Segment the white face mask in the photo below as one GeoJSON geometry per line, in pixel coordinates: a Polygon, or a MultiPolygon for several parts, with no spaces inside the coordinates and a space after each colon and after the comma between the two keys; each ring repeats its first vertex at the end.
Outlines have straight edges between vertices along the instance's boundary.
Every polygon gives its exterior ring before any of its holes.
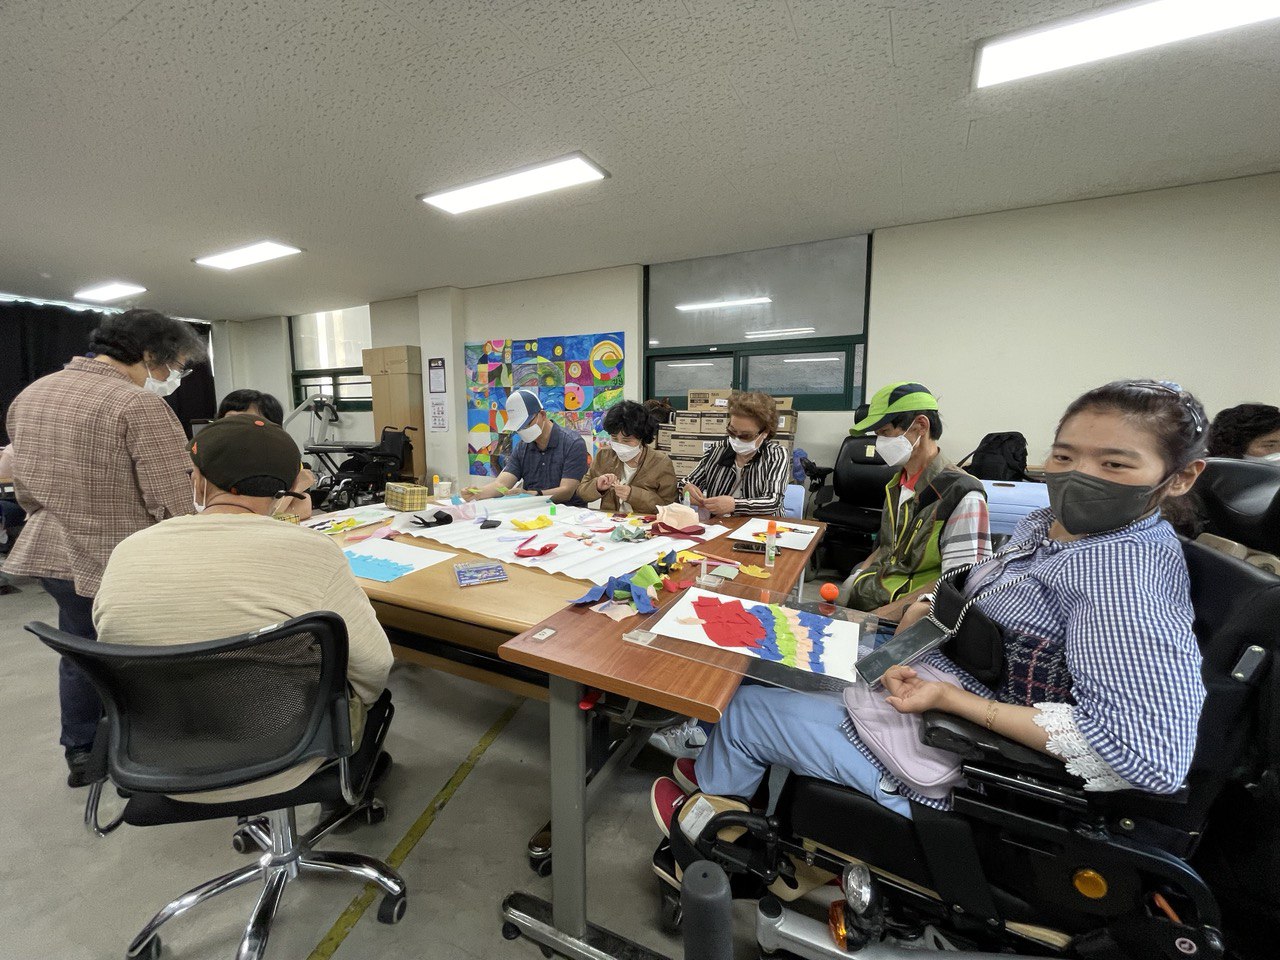
{"type": "Polygon", "coordinates": [[[757,452],[760,441],[760,437],[753,441],[744,441],[729,435],[728,440],[730,446],[736,454],[744,456],[757,452]]]}
{"type": "Polygon", "coordinates": [[[641,451],[641,447],[626,444],[614,441],[611,441],[611,448],[622,462],[627,463],[634,459],[641,451]]]}
{"type": "Polygon", "coordinates": [[[196,491],[193,483],[193,497],[192,504],[194,509],[197,514],[204,512],[207,506],[207,485],[206,483],[205,496],[205,504],[196,499],[196,491]]]}
{"type": "Polygon", "coordinates": [[[1249,455],[1245,455],[1244,459],[1248,461],[1257,462],[1268,463],[1280,465],[1280,452],[1277,452],[1261,456],[1249,455]]]}
{"type": "Polygon", "coordinates": [[[902,466],[909,460],[919,441],[919,437],[914,443],[908,439],[905,434],[893,437],[877,436],[875,443],[876,450],[887,465],[894,467],[902,466]]]}
{"type": "Polygon", "coordinates": [[[162,381],[151,376],[150,369],[148,367],[148,375],[144,384],[144,388],[162,397],[168,396],[174,393],[181,384],[186,372],[181,369],[176,370],[166,367],[169,371],[167,378],[162,381]]]}
{"type": "Polygon", "coordinates": [[[533,423],[517,431],[517,435],[525,442],[531,442],[539,438],[542,432],[542,426],[533,423]]]}

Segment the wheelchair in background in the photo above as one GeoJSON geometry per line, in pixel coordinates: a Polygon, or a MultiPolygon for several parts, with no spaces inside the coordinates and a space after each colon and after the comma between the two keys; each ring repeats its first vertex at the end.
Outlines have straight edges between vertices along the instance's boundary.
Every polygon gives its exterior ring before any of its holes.
{"type": "Polygon", "coordinates": [[[410,426],[399,428],[383,427],[378,445],[367,448],[352,446],[350,456],[339,464],[336,472],[320,479],[312,491],[312,499],[315,507],[331,511],[345,509],[380,499],[388,482],[397,481],[402,475],[406,464],[412,463],[412,444],[407,432],[418,428],[410,426]]]}
{"type": "Polygon", "coordinates": [[[963,756],[966,782],[949,813],[913,805],[913,820],[901,817],[851,787],[791,775],[771,815],[731,812],[712,817],[693,839],[676,827],[653,855],[668,927],[679,921],[677,877],[693,860],[708,859],[724,867],[736,897],[757,899],[756,936],[764,956],[822,958],[858,953],[869,958],[909,958],[920,948],[1100,960],[1259,960],[1277,955],[1280,918],[1280,676],[1275,659],[1280,635],[1280,577],[1196,542],[1184,541],[1207,692],[1191,769],[1179,793],[1163,797],[1137,791],[1085,792],[1059,761],[949,714],[925,713],[921,740],[963,756]],[[720,836],[726,827],[744,835],[731,843],[720,836]]]}

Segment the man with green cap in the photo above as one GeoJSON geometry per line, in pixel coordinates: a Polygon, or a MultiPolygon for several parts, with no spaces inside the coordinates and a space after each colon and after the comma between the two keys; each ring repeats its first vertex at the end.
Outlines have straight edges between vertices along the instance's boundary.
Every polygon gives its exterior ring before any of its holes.
{"type": "MultiPolygon", "coordinates": [[[[112,552],[93,606],[93,620],[99,640],[110,643],[161,645],[213,640],[239,635],[317,610],[335,611],[345,622],[348,635],[347,681],[355,694],[350,698],[353,742],[360,743],[367,709],[381,697],[393,659],[388,639],[339,546],[327,535],[271,517],[276,502],[302,490],[307,481],[297,444],[284,430],[261,417],[241,416],[217,420],[205,427],[189,445],[195,515],[171,518],[124,539],[112,552]]],[[[227,802],[284,792],[298,786],[321,765],[317,758],[282,773],[238,787],[186,796],[203,802],[227,802]]]]}
{"type": "Polygon", "coordinates": [[[985,492],[981,482],[952,463],[941,452],[937,442],[943,431],[936,398],[920,383],[905,381],[886,385],[858,410],[851,434],[875,433],[877,451],[886,464],[901,469],[886,486],[886,498],[876,550],[853,571],[840,590],[837,602],[860,610],[873,611],[893,603],[893,613],[902,609],[947,570],[984,560],[992,552],[985,492]]]}

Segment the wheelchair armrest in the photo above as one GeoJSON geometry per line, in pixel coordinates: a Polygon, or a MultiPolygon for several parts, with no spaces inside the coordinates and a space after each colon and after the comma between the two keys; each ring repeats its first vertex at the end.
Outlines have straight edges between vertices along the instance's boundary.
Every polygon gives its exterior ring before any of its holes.
{"type": "Polygon", "coordinates": [[[966,760],[995,762],[1002,766],[1015,767],[1021,772],[1031,775],[1046,775],[1055,779],[1067,777],[1063,763],[1053,757],[1025,746],[954,714],[933,710],[923,712],[920,736],[921,743],[958,754],[966,760]]]}

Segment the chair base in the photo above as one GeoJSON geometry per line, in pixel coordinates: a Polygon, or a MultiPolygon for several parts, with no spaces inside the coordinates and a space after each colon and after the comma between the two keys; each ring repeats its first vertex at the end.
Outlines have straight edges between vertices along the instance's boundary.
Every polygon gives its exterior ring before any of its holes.
{"type": "Polygon", "coordinates": [[[378,917],[383,923],[396,923],[403,917],[407,903],[405,882],[397,872],[374,858],[355,853],[313,851],[310,845],[352,814],[356,809],[340,811],[303,837],[297,837],[295,811],[289,808],[269,813],[242,826],[253,840],[268,847],[256,863],[223,875],[198,886],[172,901],[159,911],[133,940],[125,954],[128,959],[156,957],[158,949],[152,946],[162,925],[199,904],[258,879],[262,882],[263,888],[247,924],[236,955],[237,960],[260,960],[264,956],[273,920],[279,908],[285,886],[304,872],[337,873],[377,884],[384,894],[378,917]]]}

